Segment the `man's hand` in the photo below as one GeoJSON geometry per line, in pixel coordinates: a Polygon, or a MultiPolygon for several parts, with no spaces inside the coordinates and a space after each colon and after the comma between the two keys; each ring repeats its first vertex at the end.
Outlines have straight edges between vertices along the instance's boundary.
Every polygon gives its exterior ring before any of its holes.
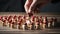
{"type": "Polygon", "coordinates": [[[28,12],[29,14],[29,8],[33,1],[34,0],[26,0],[24,7],[27,14],[28,12]]]}
{"type": "MultiPolygon", "coordinates": [[[[31,13],[35,11],[35,10],[39,10],[37,8],[38,3],[40,5],[42,3],[43,4],[48,2],[48,0],[27,0],[24,7],[25,7],[26,13],[31,13]]],[[[39,7],[40,7],[41,6],[39,6],[39,7]]]]}

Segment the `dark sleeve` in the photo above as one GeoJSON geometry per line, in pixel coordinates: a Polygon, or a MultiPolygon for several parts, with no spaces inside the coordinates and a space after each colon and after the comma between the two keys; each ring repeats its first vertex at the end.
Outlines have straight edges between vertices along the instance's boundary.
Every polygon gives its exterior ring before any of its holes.
{"type": "Polygon", "coordinates": [[[44,6],[45,7],[40,8],[40,11],[43,12],[53,12],[60,13],[60,2],[54,3],[56,2],[52,3],[49,3],[44,6]]]}

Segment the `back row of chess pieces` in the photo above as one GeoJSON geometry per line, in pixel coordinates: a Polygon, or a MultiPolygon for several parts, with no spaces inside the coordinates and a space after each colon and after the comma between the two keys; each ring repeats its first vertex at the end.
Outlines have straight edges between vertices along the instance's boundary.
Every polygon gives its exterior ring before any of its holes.
{"type": "Polygon", "coordinates": [[[54,27],[55,24],[53,24],[57,22],[57,18],[50,18],[48,21],[47,17],[43,17],[42,19],[42,16],[31,16],[33,17],[25,16],[18,16],[14,15],[16,16],[0,16],[0,22],[2,23],[3,27],[8,27],[13,29],[17,29],[30,30],[36,30],[49,28],[54,27]]]}

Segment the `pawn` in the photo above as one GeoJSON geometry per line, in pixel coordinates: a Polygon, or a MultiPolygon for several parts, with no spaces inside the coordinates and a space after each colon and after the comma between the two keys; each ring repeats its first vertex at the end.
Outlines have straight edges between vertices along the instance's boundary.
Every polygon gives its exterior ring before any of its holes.
{"type": "Polygon", "coordinates": [[[14,22],[12,22],[11,27],[12,28],[14,29],[14,22]]]}
{"type": "Polygon", "coordinates": [[[0,16],[0,21],[4,20],[3,19],[3,16],[0,16]]]}
{"type": "Polygon", "coordinates": [[[35,29],[34,24],[35,23],[31,23],[30,26],[30,30],[34,30],[35,29]]]}
{"type": "Polygon", "coordinates": [[[28,28],[27,27],[27,23],[26,23],[22,25],[23,30],[27,30],[28,28]]]}
{"type": "Polygon", "coordinates": [[[52,27],[55,27],[57,22],[57,18],[55,16],[52,23],[52,27]]]}
{"type": "Polygon", "coordinates": [[[2,20],[3,22],[2,18],[4,17],[0,16],[0,22],[1,26],[3,23],[2,20]]]}
{"type": "Polygon", "coordinates": [[[19,29],[21,29],[21,16],[19,16],[17,22],[18,26],[16,27],[19,29]]]}
{"type": "Polygon", "coordinates": [[[12,25],[13,23],[12,27],[13,26],[12,28],[17,29],[17,25],[15,21],[13,21],[12,25]]]}
{"type": "Polygon", "coordinates": [[[21,23],[19,21],[18,24],[17,29],[21,29],[21,23]]]}
{"type": "Polygon", "coordinates": [[[3,22],[3,26],[7,26],[6,21],[5,19],[3,22]]]}
{"type": "Polygon", "coordinates": [[[43,27],[43,20],[41,15],[39,21],[40,19],[39,23],[40,21],[40,29],[44,28],[43,27]]]}
{"type": "Polygon", "coordinates": [[[48,24],[48,28],[52,27],[51,26],[51,20],[49,18],[48,24]]]}
{"type": "Polygon", "coordinates": [[[12,22],[11,17],[13,16],[8,16],[8,20],[7,18],[8,24],[7,23],[8,27],[11,27],[11,24],[10,23],[12,22]]]}
{"type": "Polygon", "coordinates": [[[6,21],[5,17],[3,17],[3,26],[7,26],[7,19],[6,21]]]}
{"type": "Polygon", "coordinates": [[[36,31],[37,30],[39,29],[39,24],[40,23],[36,22],[35,27],[36,31]]]}
{"type": "Polygon", "coordinates": [[[44,17],[43,22],[43,29],[45,29],[46,28],[48,23],[47,22],[47,17],[44,17]]]}

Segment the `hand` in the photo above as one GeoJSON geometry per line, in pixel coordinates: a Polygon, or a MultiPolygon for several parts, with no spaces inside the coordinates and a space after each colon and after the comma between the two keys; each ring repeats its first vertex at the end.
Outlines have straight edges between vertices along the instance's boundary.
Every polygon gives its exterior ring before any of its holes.
{"type": "Polygon", "coordinates": [[[26,13],[31,13],[35,11],[36,9],[37,11],[37,7],[35,7],[39,4],[44,3],[42,4],[49,2],[46,0],[27,0],[24,6],[25,8],[26,13]]]}
{"type": "Polygon", "coordinates": [[[27,14],[28,12],[29,14],[29,8],[33,0],[26,0],[24,7],[27,14]]]}

